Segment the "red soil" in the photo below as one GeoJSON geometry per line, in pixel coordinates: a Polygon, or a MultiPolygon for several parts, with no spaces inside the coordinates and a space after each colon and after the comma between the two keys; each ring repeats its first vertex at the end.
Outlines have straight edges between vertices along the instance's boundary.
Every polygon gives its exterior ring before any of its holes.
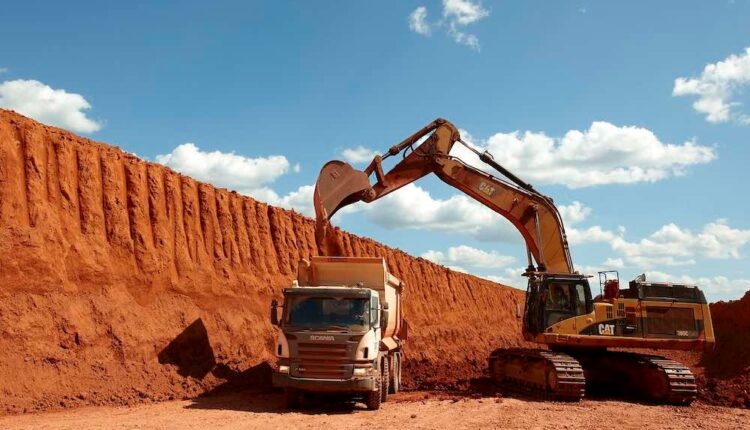
{"type": "Polygon", "coordinates": [[[701,397],[707,401],[717,404],[750,408],[750,291],[748,291],[741,300],[710,304],[717,344],[716,349],[705,354],[698,365],[704,367],[704,375],[701,379],[701,397]]]}
{"type": "MultiPolygon", "coordinates": [[[[313,221],[292,211],[283,210],[188,178],[157,164],[145,162],[121,150],[42,125],[14,113],[0,110],[0,394],[0,414],[87,404],[124,404],[141,401],[189,397],[227,385],[262,386],[267,384],[275,334],[268,317],[270,300],[293,279],[298,259],[309,257],[315,250],[313,221]]],[[[515,317],[515,300],[523,299],[521,292],[468,275],[458,273],[365,238],[336,231],[348,256],[384,256],[392,272],[406,282],[405,314],[410,323],[410,338],[406,347],[406,386],[443,386],[481,374],[488,352],[499,346],[520,346],[520,323],[515,317]]]]}

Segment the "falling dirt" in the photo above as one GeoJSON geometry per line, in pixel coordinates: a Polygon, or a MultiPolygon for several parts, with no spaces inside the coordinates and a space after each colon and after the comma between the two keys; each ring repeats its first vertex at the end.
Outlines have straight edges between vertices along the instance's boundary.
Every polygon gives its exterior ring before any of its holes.
{"type": "MultiPolygon", "coordinates": [[[[187,398],[232,386],[261,387],[268,385],[275,333],[269,321],[269,304],[291,280],[299,258],[309,258],[315,250],[313,220],[188,178],[157,164],[145,162],[121,150],[42,125],[14,113],[0,109],[0,394],[0,414],[87,405],[120,404],[187,398]]],[[[390,270],[407,284],[404,313],[410,324],[404,375],[406,387],[445,387],[481,374],[489,351],[496,347],[521,345],[520,324],[515,315],[516,300],[523,300],[520,291],[450,270],[372,241],[337,230],[337,238],[350,256],[385,256],[390,270]]]]}

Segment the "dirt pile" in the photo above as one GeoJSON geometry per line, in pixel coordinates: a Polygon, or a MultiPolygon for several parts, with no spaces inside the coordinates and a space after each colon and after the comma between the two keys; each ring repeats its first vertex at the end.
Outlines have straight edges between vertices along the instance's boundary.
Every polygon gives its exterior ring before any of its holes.
{"type": "Polygon", "coordinates": [[[703,369],[704,373],[700,379],[701,387],[700,392],[701,398],[712,403],[717,404],[750,408],[750,291],[748,291],[741,300],[710,304],[717,345],[716,349],[704,354],[699,364],[703,369]]]}
{"type": "MultiPolygon", "coordinates": [[[[0,393],[0,411],[13,412],[88,404],[123,403],[193,396],[226,385],[262,386],[267,384],[275,334],[269,322],[269,303],[292,279],[298,260],[314,253],[313,221],[293,212],[284,210],[199,182],[111,147],[42,125],[14,113],[0,110],[0,393]]],[[[410,327],[405,376],[407,386],[441,386],[481,373],[488,352],[495,347],[520,345],[520,323],[515,317],[515,302],[523,296],[516,290],[446,269],[364,238],[338,231],[337,235],[351,256],[385,256],[391,271],[406,282],[405,311],[410,327]]]]}

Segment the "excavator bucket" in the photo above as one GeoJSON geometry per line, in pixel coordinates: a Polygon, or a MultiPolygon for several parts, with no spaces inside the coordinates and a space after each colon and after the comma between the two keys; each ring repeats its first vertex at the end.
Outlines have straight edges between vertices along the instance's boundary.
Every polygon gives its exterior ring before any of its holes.
{"type": "Polygon", "coordinates": [[[368,176],[365,172],[354,169],[351,165],[342,161],[334,160],[325,164],[321,170],[315,187],[313,200],[316,217],[316,241],[320,255],[330,255],[340,253],[333,248],[332,231],[330,227],[330,218],[341,208],[361,200],[371,188],[368,176]]]}

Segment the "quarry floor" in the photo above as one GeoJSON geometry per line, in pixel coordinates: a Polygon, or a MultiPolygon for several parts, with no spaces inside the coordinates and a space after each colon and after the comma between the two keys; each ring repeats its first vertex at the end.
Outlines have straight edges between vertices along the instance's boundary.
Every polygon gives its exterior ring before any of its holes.
{"type": "Polygon", "coordinates": [[[750,427],[750,411],[713,406],[697,403],[690,407],[656,406],[612,400],[588,400],[575,404],[537,401],[517,398],[471,397],[441,393],[415,392],[401,393],[393,397],[377,412],[366,411],[362,404],[333,406],[318,402],[299,411],[291,412],[284,410],[281,395],[240,392],[191,400],[173,401],[124,407],[89,407],[56,412],[0,417],[0,428],[7,429],[177,429],[287,429],[305,428],[318,429],[388,428],[395,427],[429,429],[521,428],[526,429],[610,428],[625,429],[664,429],[711,428],[734,429],[750,427]]]}

